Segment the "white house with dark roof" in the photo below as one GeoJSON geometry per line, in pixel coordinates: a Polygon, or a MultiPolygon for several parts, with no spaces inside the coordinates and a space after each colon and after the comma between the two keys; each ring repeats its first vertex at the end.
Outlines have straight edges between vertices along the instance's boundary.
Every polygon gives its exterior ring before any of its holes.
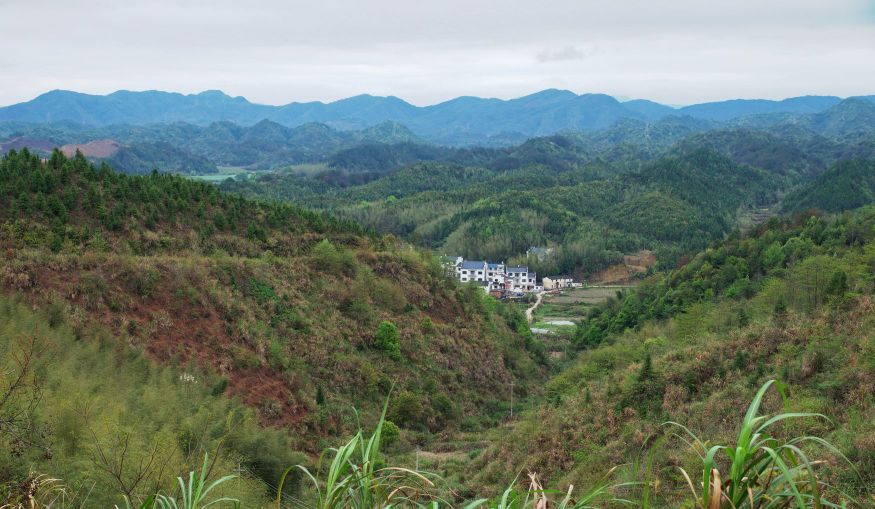
{"type": "Polygon", "coordinates": [[[448,274],[453,274],[462,283],[475,283],[490,292],[530,292],[543,290],[543,288],[537,285],[537,277],[535,272],[529,272],[528,267],[508,267],[502,262],[495,263],[477,260],[465,260],[461,257],[447,256],[441,259],[448,274]]]}
{"type": "Polygon", "coordinates": [[[536,272],[529,272],[528,266],[519,266],[515,267],[506,267],[506,276],[505,289],[517,292],[528,292],[535,291],[537,285],[536,280],[536,272]]]}
{"type": "Polygon", "coordinates": [[[489,290],[494,291],[504,290],[506,282],[506,268],[504,263],[487,263],[487,281],[489,284],[489,290]]]}
{"type": "Polygon", "coordinates": [[[457,266],[456,272],[461,283],[474,282],[486,282],[488,264],[484,261],[472,261],[464,260],[457,266]]]}

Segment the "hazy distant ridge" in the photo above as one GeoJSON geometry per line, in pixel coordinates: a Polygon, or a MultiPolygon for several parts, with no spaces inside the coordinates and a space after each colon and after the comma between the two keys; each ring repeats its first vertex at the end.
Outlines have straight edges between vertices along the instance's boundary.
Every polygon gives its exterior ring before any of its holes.
{"type": "Polygon", "coordinates": [[[229,121],[243,125],[252,125],[262,120],[270,120],[291,128],[312,122],[321,122],[340,129],[357,129],[388,121],[401,122],[418,135],[440,143],[460,143],[476,138],[504,137],[521,138],[567,131],[584,131],[608,127],[623,119],[654,121],[670,115],[677,115],[717,121],[726,121],[749,115],[782,113],[791,114],[819,113],[839,103],[842,98],[830,96],[804,96],[777,101],[767,100],[732,100],[699,104],[676,108],[645,100],[621,102],[605,94],[576,94],[570,91],[551,89],[511,100],[461,97],[431,106],[417,107],[396,97],[357,96],[328,103],[312,102],[272,106],[252,103],[242,97],[231,97],[220,91],[208,91],[191,95],[158,91],[131,92],[121,91],[102,96],[59,90],[48,92],[30,101],[0,108],[0,121],[17,121],[39,123],[67,121],[96,126],[119,124],[144,125],[177,122],[205,125],[218,121],[229,121]]]}

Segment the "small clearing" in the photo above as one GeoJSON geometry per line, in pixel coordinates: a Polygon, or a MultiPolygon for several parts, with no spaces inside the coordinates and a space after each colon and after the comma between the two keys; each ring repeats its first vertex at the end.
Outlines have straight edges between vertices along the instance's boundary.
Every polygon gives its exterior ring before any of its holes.
{"type": "Polygon", "coordinates": [[[606,268],[593,275],[590,282],[601,285],[624,285],[633,284],[643,276],[652,267],[656,265],[657,261],[653,252],[646,250],[642,250],[634,254],[624,255],[623,262],[606,268]]]}

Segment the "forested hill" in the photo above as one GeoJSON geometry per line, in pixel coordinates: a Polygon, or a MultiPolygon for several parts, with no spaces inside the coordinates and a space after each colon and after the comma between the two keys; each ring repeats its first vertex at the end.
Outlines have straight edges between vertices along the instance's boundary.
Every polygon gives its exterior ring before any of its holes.
{"type": "Polygon", "coordinates": [[[853,159],[838,163],[813,181],[800,188],[787,196],[783,203],[783,208],[787,211],[801,211],[812,209],[834,212],[853,209],[871,203],[875,203],[875,163],[871,160],[859,160],[853,159]]]}
{"type": "MultiPolygon", "coordinates": [[[[477,493],[502,485],[516,474],[507,465],[538,472],[544,481],[564,492],[566,486],[598,486],[607,474],[613,482],[639,481],[646,487],[639,494],[634,487],[627,492],[634,501],[647,496],[652,507],[683,507],[691,492],[679,469],[694,471],[701,462],[694,437],[707,437],[705,448],[734,444],[748,399],[765,380],[776,379],[785,385],[783,402],[777,393],[764,399],[763,415],[779,412],[823,414],[830,420],[810,416],[774,430],[776,440],[818,435],[836,447],[833,451],[803,437],[795,441],[811,460],[819,460],[816,472],[828,501],[868,508],[875,489],[875,364],[875,275],[875,209],[871,206],[835,217],[807,214],[772,220],[756,228],[737,233],[703,251],[677,269],[651,276],[635,289],[593,309],[574,337],[578,353],[569,368],[546,384],[547,396],[544,404],[528,413],[466,469],[477,493]],[[683,423],[693,435],[669,425],[668,421],[683,423]],[[655,479],[659,489],[645,489],[655,479]]],[[[719,451],[712,466],[730,475],[719,451]]]]}
{"type": "Polygon", "coordinates": [[[644,249],[654,251],[662,267],[672,267],[683,255],[695,252],[739,226],[765,219],[776,213],[814,208],[830,211],[872,203],[867,184],[871,159],[875,161],[875,106],[862,99],[839,101],[822,111],[789,115],[771,113],[725,122],[670,116],[655,121],[623,120],[605,129],[533,138],[514,146],[501,148],[450,148],[413,143],[359,145],[333,154],[323,172],[307,175],[281,171],[246,179],[227,180],[221,185],[224,190],[294,202],[303,206],[330,210],[380,231],[391,233],[446,253],[530,264],[540,273],[570,273],[585,279],[620,261],[622,254],[644,249]],[[552,246],[554,255],[544,260],[527,260],[523,253],[532,246],[552,246]],[[840,195],[845,204],[832,203],[840,195]]]}
{"type": "MultiPolygon", "coordinates": [[[[12,434],[0,427],[0,448],[18,451],[11,464],[0,469],[0,483],[26,477],[31,468],[63,477],[66,483],[97,481],[89,503],[108,508],[128,489],[139,497],[161,486],[172,489],[164,472],[133,460],[125,466],[92,463],[100,447],[136,458],[157,454],[177,471],[191,469],[217,447],[222,465],[240,461],[254,477],[275,486],[283,469],[291,465],[294,451],[314,452],[325,438],[346,434],[355,426],[352,404],[371,420],[394,383],[389,418],[400,428],[436,432],[467,419],[473,428],[490,425],[505,407],[512,382],[518,397],[534,390],[547,361],[528,331],[522,313],[484,298],[480,289],[459,288],[433,259],[391,239],[369,234],[353,223],[291,206],[254,201],[219,191],[213,186],[166,174],[129,176],[89,164],[80,154],[70,159],[55,151],[47,161],[25,151],[12,151],[0,161],[0,276],[5,295],[0,298],[0,378],[22,369],[19,352],[29,349],[27,339],[49,337],[70,356],[38,344],[36,362],[49,368],[23,374],[34,382],[15,392],[21,406],[0,406],[0,418],[28,416],[12,434]],[[259,425],[276,427],[285,431],[260,433],[259,425]]],[[[267,488],[255,486],[251,500],[262,500],[267,488]]]]}
{"type": "Polygon", "coordinates": [[[21,240],[58,251],[67,244],[72,248],[87,250],[89,246],[101,244],[114,250],[128,250],[137,255],[186,251],[205,254],[221,248],[233,255],[262,252],[269,249],[285,253],[299,252],[302,247],[299,238],[308,235],[355,239],[365,233],[355,222],[335,219],[322,213],[308,211],[289,204],[268,204],[223,193],[212,186],[169,174],[152,173],[146,176],[133,176],[117,173],[108,165],[92,166],[79,152],[70,160],[57,150],[45,161],[25,150],[11,152],[2,159],[2,219],[28,235],[21,240]]]}
{"type": "Polygon", "coordinates": [[[584,277],[620,260],[622,253],[645,249],[653,250],[664,265],[673,265],[682,254],[698,250],[732,230],[746,211],[777,202],[779,191],[789,184],[788,178],[735,162],[711,150],[692,147],[651,161],[639,161],[641,170],[616,174],[615,166],[601,161],[579,162],[561,139],[543,140],[539,153],[552,155],[548,163],[531,163],[507,169],[502,164],[470,167],[443,163],[422,163],[409,166],[362,185],[334,186],[327,179],[307,179],[288,174],[271,175],[255,180],[225,182],[221,188],[256,196],[266,196],[330,210],[380,231],[390,232],[442,251],[473,258],[483,258],[528,263],[543,273],[575,272],[584,277]],[[544,261],[519,259],[530,246],[556,245],[555,256],[544,261]]]}
{"type": "Polygon", "coordinates": [[[154,169],[164,172],[187,174],[215,173],[218,167],[227,166],[260,170],[305,163],[325,163],[337,152],[364,144],[423,143],[420,139],[406,128],[396,123],[386,122],[358,130],[337,130],[324,124],[311,122],[290,128],[271,121],[264,120],[252,126],[243,126],[226,121],[217,121],[204,126],[180,122],[148,126],[117,125],[99,126],[65,123],[38,124],[15,122],[0,123],[0,152],[27,147],[49,154],[56,146],[71,156],[77,149],[90,159],[105,160],[119,171],[138,174],[147,173],[154,169]]]}

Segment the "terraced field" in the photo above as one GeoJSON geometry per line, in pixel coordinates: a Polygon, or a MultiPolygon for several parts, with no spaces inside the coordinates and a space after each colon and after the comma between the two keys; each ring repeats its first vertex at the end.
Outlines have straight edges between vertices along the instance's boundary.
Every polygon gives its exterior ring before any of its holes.
{"type": "Polygon", "coordinates": [[[570,334],[574,329],[577,323],[585,320],[590,307],[617,295],[617,293],[633,287],[628,285],[612,285],[608,286],[594,286],[582,288],[567,289],[558,294],[544,294],[543,302],[534,312],[534,320],[531,327],[535,332],[550,331],[545,334],[570,334]]]}

